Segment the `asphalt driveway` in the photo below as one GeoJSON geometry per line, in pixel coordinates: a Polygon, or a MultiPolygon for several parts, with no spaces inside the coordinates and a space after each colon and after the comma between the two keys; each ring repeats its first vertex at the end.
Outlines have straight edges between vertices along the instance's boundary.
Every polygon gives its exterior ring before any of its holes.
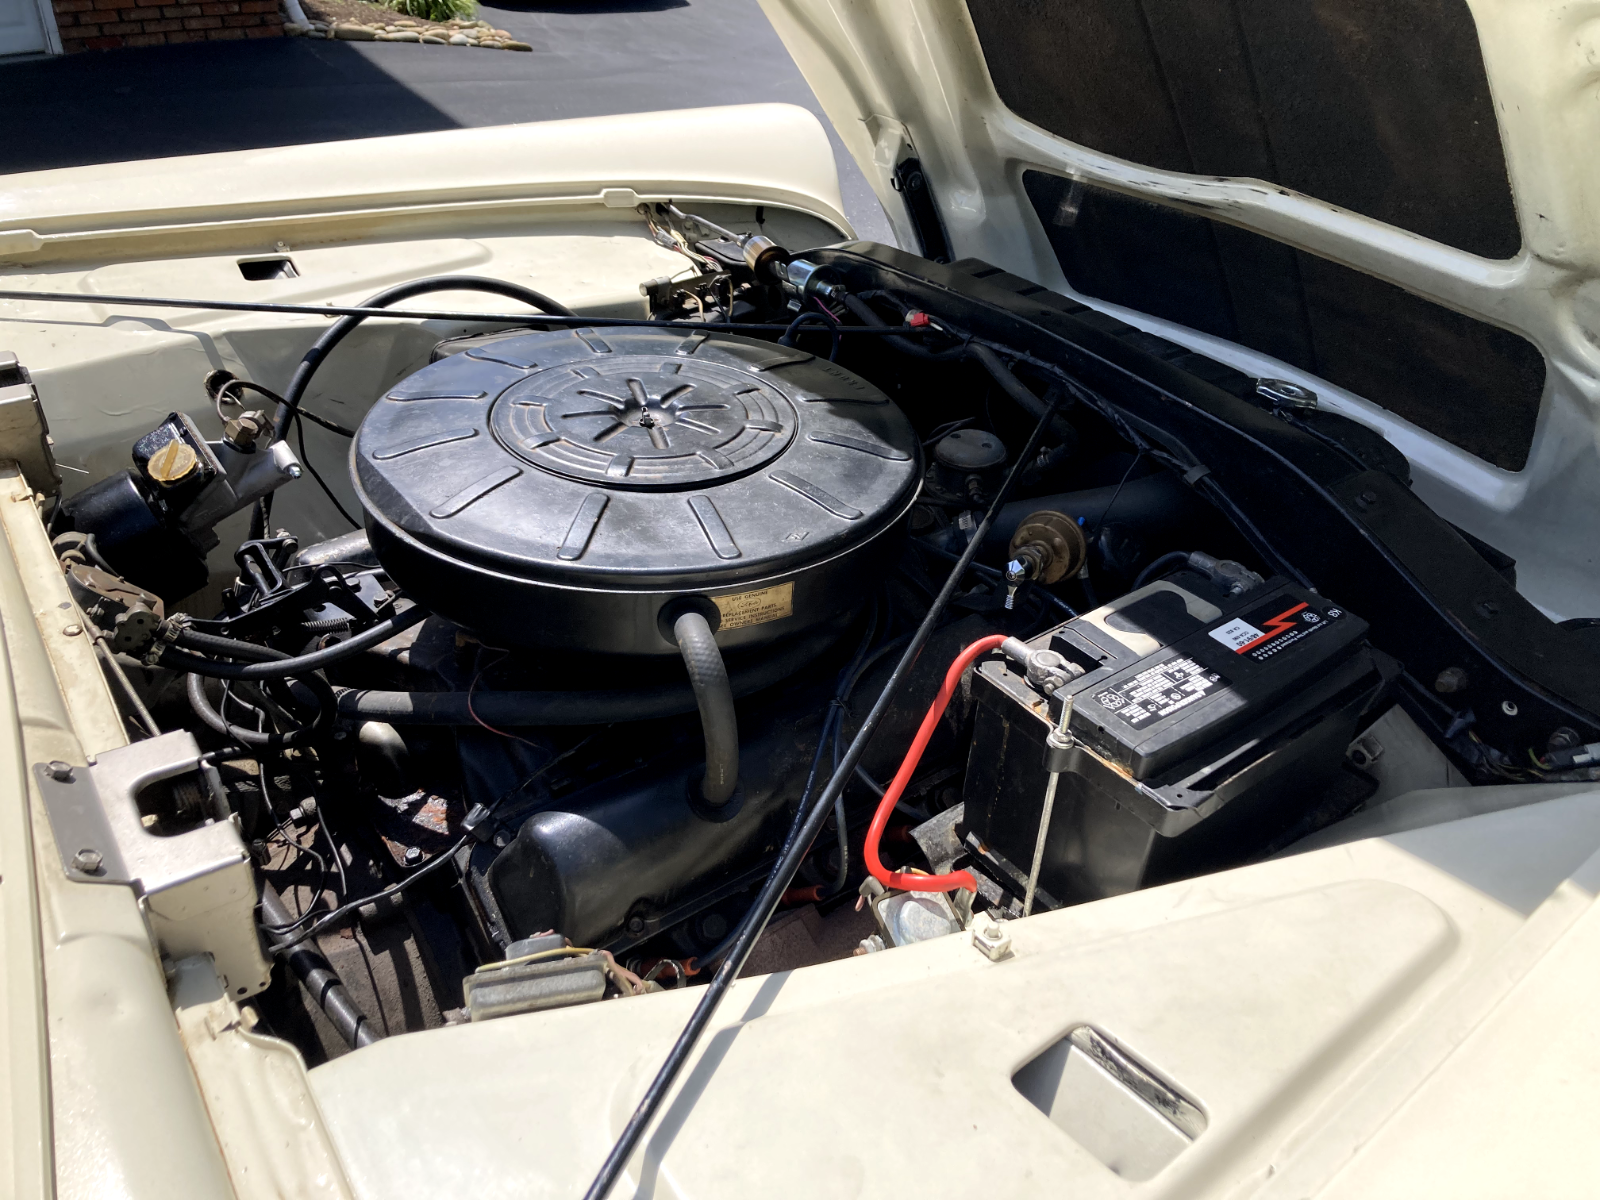
{"type": "MultiPolygon", "coordinates": [[[[484,0],[480,16],[535,47],[531,53],[390,43],[364,43],[291,38],[108,51],[0,65],[0,173],[282,144],[631,112],[767,101],[798,103],[827,119],[755,0],[571,0],[539,3],[484,0]]],[[[862,236],[892,243],[890,227],[862,174],[834,137],[846,212],[862,236]]]]}

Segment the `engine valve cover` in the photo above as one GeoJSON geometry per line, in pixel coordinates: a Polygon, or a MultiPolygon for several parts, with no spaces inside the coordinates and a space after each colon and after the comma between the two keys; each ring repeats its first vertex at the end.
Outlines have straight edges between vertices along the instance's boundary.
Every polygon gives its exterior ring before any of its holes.
{"type": "Polygon", "coordinates": [[[919,440],[909,422],[880,390],[833,364],[798,350],[734,336],[628,327],[536,333],[466,349],[405,378],[374,406],[359,428],[351,467],[373,548],[394,580],[421,603],[499,644],[627,654],[676,654],[659,617],[664,604],[702,596],[724,647],[754,646],[823,623],[860,604],[870,591],[872,561],[913,501],[921,471],[919,440]]]}

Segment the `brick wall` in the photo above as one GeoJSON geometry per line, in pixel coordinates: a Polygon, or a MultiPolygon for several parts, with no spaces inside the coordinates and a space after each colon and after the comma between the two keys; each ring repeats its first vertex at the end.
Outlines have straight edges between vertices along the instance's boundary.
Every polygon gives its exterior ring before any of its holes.
{"type": "Polygon", "coordinates": [[[160,4],[144,0],[52,0],[64,52],[95,50],[213,40],[230,40],[282,36],[284,26],[278,0],[200,0],[194,3],[160,4]]]}

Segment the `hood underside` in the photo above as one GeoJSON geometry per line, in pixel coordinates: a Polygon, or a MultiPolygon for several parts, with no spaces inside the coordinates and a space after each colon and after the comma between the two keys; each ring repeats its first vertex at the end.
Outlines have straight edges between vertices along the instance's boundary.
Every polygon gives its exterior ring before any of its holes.
{"type": "Polygon", "coordinates": [[[905,244],[944,258],[982,258],[1256,375],[1290,379],[1316,390],[1323,404],[1375,427],[1409,456],[1422,494],[1443,515],[1523,562],[1525,593],[1557,616],[1582,615],[1600,575],[1596,552],[1573,544],[1571,518],[1600,499],[1597,439],[1600,239],[1592,218],[1600,185],[1585,149],[1600,133],[1589,95],[1592,59],[1572,52],[1571,30],[1594,28],[1569,6],[1426,0],[1400,5],[1341,0],[1293,10],[1248,0],[1148,4],[978,1],[959,6],[766,2],[766,9],[883,200],[905,244]]]}

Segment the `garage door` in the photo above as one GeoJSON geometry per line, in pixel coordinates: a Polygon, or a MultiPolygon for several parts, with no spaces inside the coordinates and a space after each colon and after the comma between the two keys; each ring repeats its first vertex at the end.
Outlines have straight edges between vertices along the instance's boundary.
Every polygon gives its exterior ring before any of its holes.
{"type": "Polygon", "coordinates": [[[0,0],[0,55],[9,55],[44,52],[47,48],[46,31],[37,0],[0,0]]]}

